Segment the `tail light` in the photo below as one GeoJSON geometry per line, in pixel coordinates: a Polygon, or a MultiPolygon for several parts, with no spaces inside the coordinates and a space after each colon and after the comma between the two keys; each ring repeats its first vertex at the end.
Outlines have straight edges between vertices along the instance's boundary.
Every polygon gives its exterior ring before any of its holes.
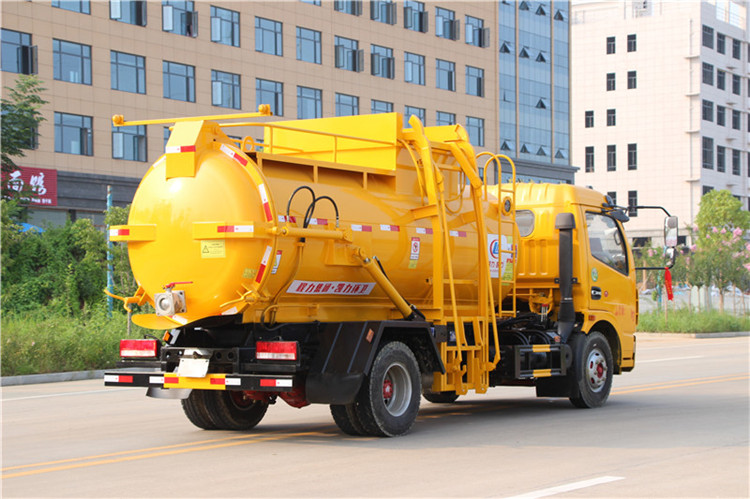
{"type": "Polygon", "coordinates": [[[156,358],[158,353],[158,344],[156,339],[122,339],[120,342],[120,356],[124,358],[156,358]]]}
{"type": "Polygon", "coordinates": [[[258,341],[256,344],[256,360],[298,360],[298,343],[295,341],[258,341]]]}

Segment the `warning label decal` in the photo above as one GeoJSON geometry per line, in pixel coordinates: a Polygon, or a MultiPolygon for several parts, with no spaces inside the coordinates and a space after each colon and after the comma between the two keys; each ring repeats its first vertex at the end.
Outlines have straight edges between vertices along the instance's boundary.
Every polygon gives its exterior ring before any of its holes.
{"type": "Polygon", "coordinates": [[[225,240],[201,240],[201,258],[226,258],[225,245],[225,240]]]}

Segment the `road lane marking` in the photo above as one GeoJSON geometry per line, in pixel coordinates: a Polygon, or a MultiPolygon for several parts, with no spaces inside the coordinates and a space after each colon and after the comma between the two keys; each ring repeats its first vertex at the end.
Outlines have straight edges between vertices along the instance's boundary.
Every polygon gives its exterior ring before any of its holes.
{"type": "Polygon", "coordinates": [[[591,479],[539,490],[507,498],[508,499],[533,499],[552,496],[558,494],[572,491],[621,480],[625,477],[607,476],[603,476],[597,478],[591,479]]]}
{"type": "Polygon", "coordinates": [[[660,390],[683,387],[732,381],[750,380],[750,374],[741,374],[722,377],[720,379],[712,378],[676,381],[670,382],[666,385],[662,384],[645,385],[630,387],[612,391],[613,395],[627,394],[648,391],[660,390]]]}
{"type": "Polygon", "coordinates": [[[2,403],[14,401],[26,400],[73,395],[91,394],[102,393],[116,393],[123,390],[133,390],[142,389],[142,387],[125,387],[117,389],[109,389],[97,390],[74,392],[67,392],[54,394],[20,397],[3,398],[2,403]]]}
{"type": "Polygon", "coordinates": [[[638,360],[638,364],[648,363],[665,362],[670,361],[695,359],[704,358],[704,356],[688,356],[684,357],[676,357],[656,359],[642,360],[638,360]]]}

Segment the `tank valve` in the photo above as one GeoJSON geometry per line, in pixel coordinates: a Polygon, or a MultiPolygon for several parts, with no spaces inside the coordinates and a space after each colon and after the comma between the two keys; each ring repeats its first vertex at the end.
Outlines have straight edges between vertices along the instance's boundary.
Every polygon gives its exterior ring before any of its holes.
{"type": "Polygon", "coordinates": [[[186,312],[185,295],[183,290],[174,291],[170,290],[166,292],[155,294],[154,301],[154,306],[157,316],[171,316],[180,313],[186,312]]]}

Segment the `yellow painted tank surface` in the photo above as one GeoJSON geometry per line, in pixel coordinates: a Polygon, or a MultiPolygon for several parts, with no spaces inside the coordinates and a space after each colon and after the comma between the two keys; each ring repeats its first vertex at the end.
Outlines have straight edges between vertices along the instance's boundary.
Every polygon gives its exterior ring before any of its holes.
{"type": "Polygon", "coordinates": [[[515,274],[514,245],[518,240],[513,217],[513,189],[484,188],[478,174],[480,164],[461,126],[423,127],[416,118],[406,129],[399,113],[377,115],[265,123],[262,149],[251,139],[232,141],[215,121],[188,118],[175,124],[164,155],[149,168],[135,195],[127,225],[110,228],[111,240],[127,242],[132,270],[141,289],[127,303],[152,303],[165,294],[179,293],[175,309],[161,315],[139,315],[133,320],[146,327],[169,328],[212,317],[242,314],[244,322],[288,322],[374,320],[402,317],[404,301],[436,323],[449,322],[451,315],[479,315],[478,309],[489,307],[487,293],[499,303],[511,289],[515,274]]]}

